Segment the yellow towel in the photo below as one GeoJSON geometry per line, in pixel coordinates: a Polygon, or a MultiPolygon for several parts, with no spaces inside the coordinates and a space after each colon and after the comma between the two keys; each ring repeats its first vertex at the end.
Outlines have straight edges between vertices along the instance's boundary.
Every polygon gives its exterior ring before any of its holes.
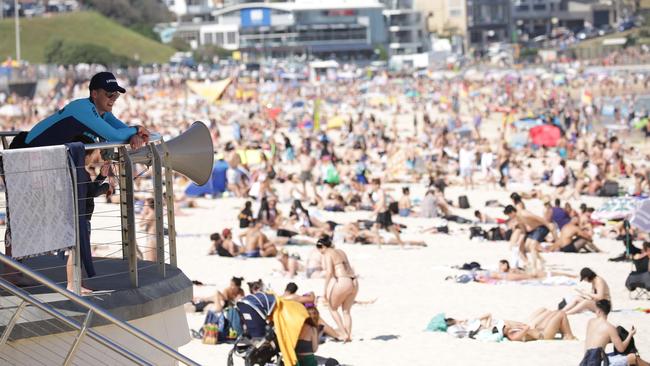
{"type": "Polygon", "coordinates": [[[295,348],[304,322],[309,316],[305,307],[300,303],[295,301],[283,299],[276,295],[276,304],[272,316],[273,321],[278,343],[283,356],[284,364],[288,366],[294,366],[297,362],[297,358],[295,348]]]}

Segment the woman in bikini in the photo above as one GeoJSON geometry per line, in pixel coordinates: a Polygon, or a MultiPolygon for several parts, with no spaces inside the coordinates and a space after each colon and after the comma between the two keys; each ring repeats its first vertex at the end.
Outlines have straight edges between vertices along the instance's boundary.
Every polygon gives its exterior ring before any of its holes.
{"type": "Polygon", "coordinates": [[[333,248],[330,236],[322,236],[317,243],[317,248],[323,255],[324,268],[326,273],[325,278],[325,293],[324,297],[329,307],[330,312],[338,327],[342,339],[346,341],[351,341],[351,332],[352,322],[350,310],[355,301],[359,286],[356,275],[350,265],[347,256],[342,250],[333,248]],[[338,311],[340,307],[342,311],[342,314],[338,311]]]}

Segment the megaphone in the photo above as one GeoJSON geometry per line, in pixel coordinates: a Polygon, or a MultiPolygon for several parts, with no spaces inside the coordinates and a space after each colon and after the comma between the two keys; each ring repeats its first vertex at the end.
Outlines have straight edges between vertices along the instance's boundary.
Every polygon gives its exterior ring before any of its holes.
{"type": "MultiPolygon", "coordinates": [[[[168,160],[171,169],[184,175],[197,184],[202,185],[206,183],[210,178],[212,171],[214,160],[214,153],[211,135],[209,130],[203,122],[195,121],[190,128],[180,135],[168,141],[156,145],[160,155],[164,157],[165,149],[169,153],[168,160]],[[161,146],[165,143],[165,147],[161,146]]],[[[129,155],[133,163],[139,163],[150,164],[152,159],[150,151],[148,147],[144,147],[130,153],[129,155]]]]}

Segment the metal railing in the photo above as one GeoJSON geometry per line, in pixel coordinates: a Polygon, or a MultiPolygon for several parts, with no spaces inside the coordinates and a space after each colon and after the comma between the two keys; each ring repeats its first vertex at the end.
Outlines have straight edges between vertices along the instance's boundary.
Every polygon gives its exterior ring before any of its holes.
{"type": "MultiPolygon", "coordinates": [[[[165,277],[165,264],[167,260],[173,267],[177,267],[173,181],[173,171],[170,167],[168,155],[164,142],[159,135],[153,134],[149,144],[143,148],[147,150],[145,154],[139,154],[135,162],[132,158],[126,144],[105,142],[85,145],[86,150],[101,150],[111,153],[106,156],[112,156],[112,160],[117,163],[117,177],[119,181],[119,216],[110,210],[97,213],[105,218],[119,218],[119,223],[115,222],[100,228],[93,229],[93,231],[109,231],[113,228],[119,227],[121,231],[121,241],[111,241],[97,244],[107,246],[121,245],[122,258],[128,261],[128,268],[131,285],[135,287],[139,286],[138,265],[138,250],[143,247],[142,254],[153,252],[159,274],[165,277]],[[143,178],[144,173],[149,173],[152,179],[151,190],[137,192],[150,195],[153,200],[153,218],[142,217],[136,223],[136,210],[134,181],[143,178]],[[156,230],[139,231],[136,224],[153,225],[156,230]],[[146,165],[145,169],[134,175],[135,164],[146,165]],[[138,240],[151,241],[153,245],[138,245],[138,240]],[[162,149],[156,148],[161,145],[162,149]]],[[[73,286],[75,293],[80,294],[81,264],[79,242],[72,251],[73,259],[73,286]]],[[[20,131],[0,131],[0,139],[5,150],[9,147],[8,138],[16,136],[20,131]]],[[[77,190],[73,189],[74,202],[81,201],[87,198],[77,197],[77,190]]],[[[88,182],[79,182],[73,173],[73,187],[88,182]]],[[[146,205],[143,200],[137,208],[144,210],[146,205]]],[[[110,255],[117,254],[113,250],[110,255]]]]}
{"type": "MultiPolygon", "coordinates": [[[[95,318],[114,326],[148,345],[147,350],[157,350],[173,360],[189,365],[199,365],[175,350],[127,323],[118,319],[105,310],[79,296],[81,288],[81,266],[77,203],[89,198],[78,197],[76,186],[87,182],[78,182],[75,164],[71,161],[76,240],[75,246],[70,250],[73,265],[72,284],[75,293],[67,291],[61,282],[56,282],[44,276],[43,271],[66,266],[32,269],[0,253],[0,262],[5,268],[5,275],[17,274],[37,281],[35,286],[19,288],[0,276],[0,288],[11,296],[0,296],[0,324],[6,324],[0,338],[0,363],[19,364],[23,362],[5,359],[9,354],[2,351],[2,347],[9,347],[14,353],[31,360],[25,364],[40,364],[42,360],[35,359],[30,353],[20,349],[20,342],[26,342],[33,338],[53,333],[44,328],[55,329],[56,333],[77,332],[72,342],[67,343],[57,336],[57,341],[66,344],[61,347],[45,347],[35,342],[32,347],[52,355],[47,364],[53,364],[55,357],[60,357],[64,365],[72,364],[75,359],[81,364],[110,364],[119,363],[119,359],[111,360],[95,356],[106,353],[94,348],[95,343],[107,348],[129,363],[145,365],[153,364],[138,354],[146,349],[136,347],[131,341],[119,343],[91,328],[95,318]],[[82,308],[83,320],[76,319],[67,309],[63,310],[25,290],[42,286],[52,291],[48,296],[61,296],[76,306],[82,308]],[[18,325],[29,337],[12,336],[12,332],[18,325]],[[67,354],[56,354],[56,350],[68,348],[67,354]],[[48,317],[43,321],[42,312],[48,317]],[[13,272],[7,273],[9,267],[13,272]]],[[[121,257],[128,262],[128,273],[132,287],[138,287],[138,249],[137,240],[145,238],[156,243],[150,247],[138,246],[155,253],[155,262],[144,267],[156,266],[161,277],[166,277],[166,265],[176,266],[173,179],[173,173],[164,141],[156,134],[140,154],[135,155],[123,143],[101,143],[84,145],[87,151],[99,149],[106,153],[104,159],[110,159],[117,167],[115,177],[119,179],[119,209],[95,212],[96,216],[115,221],[104,227],[92,229],[114,234],[120,231],[121,239],[97,244],[93,248],[120,244],[120,249],[111,252],[106,258],[121,252],[121,257]],[[150,225],[142,237],[136,226],[135,197],[138,192],[150,195],[153,201],[152,218],[141,217],[138,222],[150,225]],[[134,182],[142,183],[144,173],[149,173],[152,182],[151,189],[136,190],[134,182]],[[147,166],[140,173],[133,173],[137,166],[147,166]]],[[[0,140],[4,149],[9,148],[8,139],[17,135],[18,131],[0,132],[0,140]]],[[[102,258],[94,263],[110,259],[102,258]]],[[[104,276],[115,276],[115,272],[104,276]]]]}
{"type": "Polygon", "coordinates": [[[200,365],[187,357],[145,333],[127,323],[116,318],[108,312],[83,298],[64,289],[44,276],[33,271],[29,268],[3,255],[0,255],[0,262],[15,269],[58,294],[63,296],[75,304],[87,310],[83,323],[81,323],[27,292],[13,285],[4,279],[0,279],[0,288],[19,298],[21,301],[6,326],[0,338],[0,346],[5,345],[21,314],[25,310],[28,303],[79,331],[66,356],[64,365],[69,365],[79,348],[81,341],[87,336],[135,363],[143,365],[151,365],[151,363],[135,353],[107,338],[91,328],[92,319],[96,315],[141,340],[175,360],[188,365],[200,365]]]}

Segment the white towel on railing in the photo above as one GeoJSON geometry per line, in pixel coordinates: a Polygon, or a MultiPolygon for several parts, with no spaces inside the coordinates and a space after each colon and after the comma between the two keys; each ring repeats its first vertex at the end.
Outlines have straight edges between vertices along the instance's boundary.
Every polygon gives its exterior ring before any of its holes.
{"type": "Polygon", "coordinates": [[[75,246],[75,227],[73,185],[65,146],[55,146],[9,150],[2,151],[12,239],[12,257],[17,258],[31,256],[75,246]]]}

